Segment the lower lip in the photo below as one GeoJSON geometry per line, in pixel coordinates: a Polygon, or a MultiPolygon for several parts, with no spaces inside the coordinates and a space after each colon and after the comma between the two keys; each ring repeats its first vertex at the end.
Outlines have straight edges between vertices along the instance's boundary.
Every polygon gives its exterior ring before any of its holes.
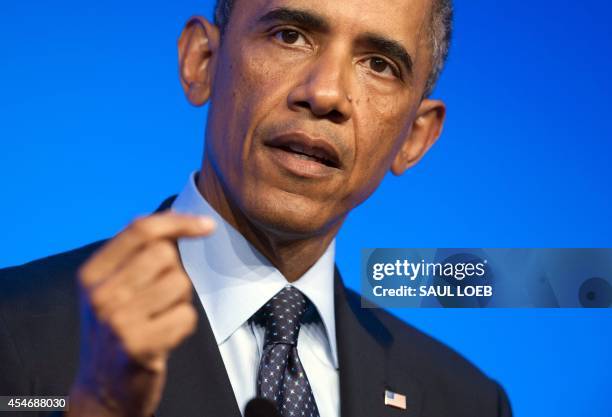
{"type": "Polygon", "coordinates": [[[315,161],[302,158],[298,154],[275,147],[267,147],[273,159],[280,165],[288,171],[297,176],[308,178],[318,178],[327,177],[337,173],[338,169],[315,161]]]}

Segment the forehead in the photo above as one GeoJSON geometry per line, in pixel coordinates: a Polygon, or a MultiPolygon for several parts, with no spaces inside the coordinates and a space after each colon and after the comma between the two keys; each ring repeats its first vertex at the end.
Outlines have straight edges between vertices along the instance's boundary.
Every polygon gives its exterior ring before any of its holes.
{"type": "Polygon", "coordinates": [[[304,0],[240,0],[232,13],[239,20],[250,21],[259,17],[276,8],[293,8],[312,12],[326,19],[333,31],[357,36],[361,33],[377,33],[401,42],[411,53],[416,53],[428,21],[430,0],[304,0]]]}

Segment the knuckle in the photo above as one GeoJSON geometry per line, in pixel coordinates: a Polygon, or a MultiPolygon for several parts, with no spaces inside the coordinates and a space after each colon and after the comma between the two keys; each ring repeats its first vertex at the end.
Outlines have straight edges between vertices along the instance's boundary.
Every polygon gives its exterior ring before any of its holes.
{"type": "Polygon", "coordinates": [[[77,274],[78,280],[82,285],[87,286],[93,281],[93,269],[89,260],[81,265],[77,270],[77,274]]]}
{"type": "Polygon", "coordinates": [[[189,305],[187,310],[186,311],[186,321],[194,325],[198,322],[197,321],[198,316],[195,308],[191,305],[189,305]]]}
{"type": "Polygon", "coordinates": [[[126,354],[131,358],[137,361],[146,361],[153,356],[158,348],[157,348],[156,344],[147,339],[143,333],[132,333],[122,340],[122,346],[126,354]]]}
{"type": "Polygon", "coordinates": [[[139,216],[132,221],[129,225],[126,230],[132,235],[136,236],[138,238],[145,240],[151,235],[150,228],[151,230],[151,223],[149,218],[145,216],[139,216]]]}
{"type": "Polygon", "coordinates": [[[104,305],[105,295],[103,291],[99,290],[95,291],[92,291],[89,296],[90,303],[93,308],[94,312],[97,312],[101,311],[104,305]]]}
{"type": "Polygon", "coordinates": [[[176,260],[176,251],[173,245],[169,241],[163,240],[155,244],[152,248],[156,257],[162,261],[166,262],[170,262],[176,260]]]}
{"type": "Polygon", "coordinates": [[[183,323],[186,329],[190,329],[196,325],[197,319],[197,313],[194,307],[191,304],[185,303],[181,306],[180,322],[183,323]]]}
{"type": "Polygon", "coordinates": [[[106,320],[107,324],[113,331],[120,340],[124,340],[130,337],[130,332],[124,332],[124,320],[121,314],[116,313],[110,315],[106,320]]]}
{"type": "Polygon", "coordinates": [[[185,317],[185,325],[187,334],[190,334],[194,332],[197,326],[197,320],[198,318],[196,310],[192,306],[188,306],[190,307],[186,310],[185,317]]]}
{"type": "Polygon", "coordinates": [[[139,227],[143,227],[145,224],[147,220],[148,216],[144,215],[138,215],[134,217],[131,223],[132,226],[137,228],[139,227]]]}
{"type": "Polygon", "coordinates": [[[121,345],[124,351],[130,356],[138,356],[142,353],[143,345],[141,342],[141,338],[139,335],[132,333],[128,333],[123,336],[120,340],[121,345]]]}
{"type": "Polygon", "coordinates": [[[180,307],[180,314],[176,314],[176,321],[167,335],[167,343],[173,347],[177,345],[187,337],[195,332],[197,321],[197,314],[194,309],[189,305],[185,304],[180,307]]]}
{"type": "Polygon", "coordinates": [[[181,293],[186,295],[191,293],[192,288],[192,284],[190,279],[183,273],[179,271],[177,273],[178,278],[176,284],[179,288],[181,293]]]}

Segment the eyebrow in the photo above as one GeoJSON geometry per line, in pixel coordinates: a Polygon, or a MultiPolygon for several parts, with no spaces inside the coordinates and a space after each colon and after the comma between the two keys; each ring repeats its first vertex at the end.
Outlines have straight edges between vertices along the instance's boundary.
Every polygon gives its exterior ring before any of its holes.
{"type": "MultiPolygon", "coordinates": [[[[285,7],[280,7],[271,10],[258,19],[258,23],[267,23],[277,21],[296,24],[312,31],[325,33],[330,31],[330,24],[324,17],[318,14],[307,10],[285,7]]],[[[401,43],[381,34],[372,32],[367,32],[358,36],[357,43],[388,57],[400,63],[410,78],[413,74],[413,60],[406,49],[401,43]]]]}
{"type": "Polygon", "coordinates": [[[330,26],[326,19],[319,15],[305,10],[284,7],[280,7],[272,10],[262,16],[258,20],[258,22],[263,23],[275,21],[281,21],[296,24],[317,32],[329,32],[330,26]]]}
{"type": "Polygon", "coordinates": [[[413,74],[413,61],[410,55],[404,47],[398,42],[380,34],[369,32],[359,36],[357,42],[382,54],[388,56],[396,61],[400,62],[404,66],[405,70],[411,78],[413,74]]]}

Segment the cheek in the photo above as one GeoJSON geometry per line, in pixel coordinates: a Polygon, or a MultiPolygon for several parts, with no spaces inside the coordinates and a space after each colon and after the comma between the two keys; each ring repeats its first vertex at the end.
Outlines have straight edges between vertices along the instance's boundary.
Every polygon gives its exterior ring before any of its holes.
{"type": "Polygon", "coordinates": [[[212,151],[222,168],[228,166],[238,172],[243,160],[248,154],[250,147],[248,140],[253,129],[261,118],[271,111],[273,98],[268,94],[278,89],[271,65],[250,52],[246,54],[239,51],[229,51],[220,58],[221,65],[217,69],[211,103],[211,112],[209,116],[209,125],[212,129],[211,136],[212,151]]]}
{"type": "MultiPolygon", "coordinates": [[[[401,103],[396,95],[382,95],[366,89],[361,99],[356,103],[354,113],[356,158],[360,163],[365,160],[376,161],[379,166],[385,162],[390,162],[394,153],[397,149],[402,137],[405,137],[407,127],[409,126],[408,107],[405,103],[401,103]]],[[[376,170],[376,165],[371,168],[376,170]]]]}
{"type": "Polygon", "coordinates": [[[359,86],[358,95],[354,109],[354,122],[357,140],[356,149],[367,156],[369,154],[378,159],[384,159],[388,156],[398,139],[406,130],[409,125],[409,116],[412,105],[412,93],[406,90],[398,92],[402,88],[394,83],[384,83],[373,81],[371,76],[359,72],[356,77],[359,86]]]}
{"type": "Polygon", "coordinates": [[[277,102],[283,93],[283,85],[291,78],[289,74],[283,70],[282,64],[275,60],[261,48],[250,46],[239,51],[230,59],[231,63],[227,70],[230,78],[227,88],[232,88],[234,101],[241,113],[248,112],[260,113],[270,109],[273,104],[277,102]]]}
{"type": "Polygon", "coordinates": [[[223,81],[219,93],[225,96],[223,108],[223,112],[230,118],[233,126],[242,126],[241,132],[243,135],[247,134],[264,118],[271,114],[287,99],[287,88],[285,88],[292,78],[283,65],[266,53],[265,48],[259,48],[255,45],[236,49],[230,56],[224,57],[224,61],[228,63],[221,70],[223,81]],[[232,97],[228,96],[230,91],[232,97]]]}
{"type": "Polygon", "coordinates": [[[364,88],[364,92],[355,104],[354,116],[355,136],[355,156],[353,169],[350,177],[348,189],[353,190],[358,200],[362,201],[372,193],[383,179],[409,130],[410,124],[406,112],[399,109],[408,109],[407,105],[401,102],[396,96],[388,95],[381,95],[379,91],[368,91],[364,88]]]}

